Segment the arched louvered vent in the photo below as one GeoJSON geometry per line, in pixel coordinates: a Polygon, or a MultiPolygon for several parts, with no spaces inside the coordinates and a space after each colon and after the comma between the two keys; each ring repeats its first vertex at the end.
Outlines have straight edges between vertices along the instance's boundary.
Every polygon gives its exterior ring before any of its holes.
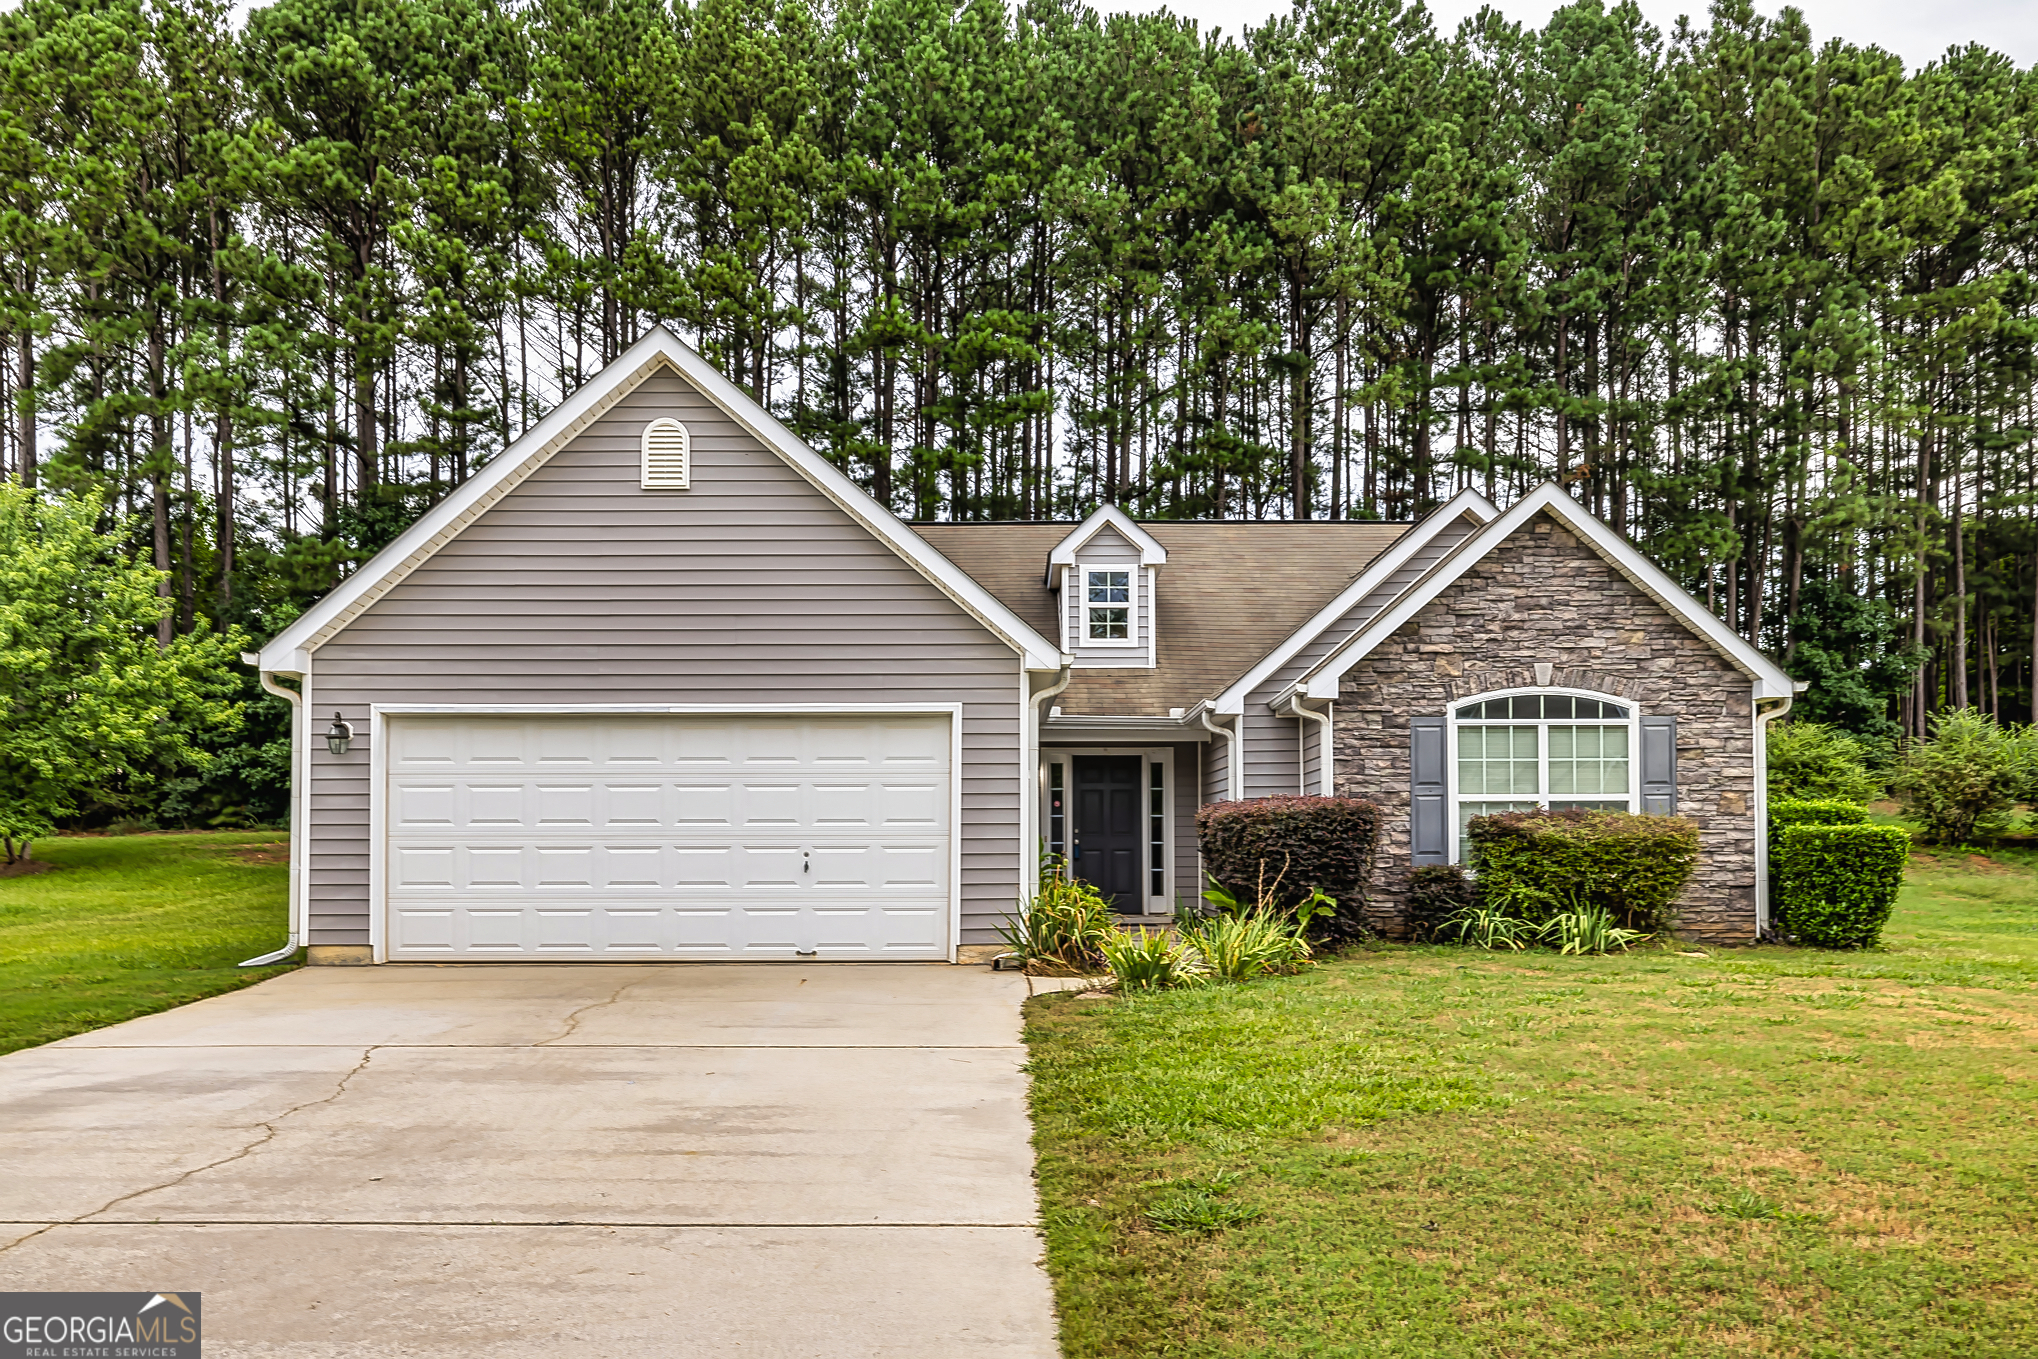
{"type": "Polygon", "coordinates": [[[658,419],[647,424],[642,433],[641,486],[645,489],[688,489],[690,476],[690,436],[685,426],[672,419],[658,419]]]}

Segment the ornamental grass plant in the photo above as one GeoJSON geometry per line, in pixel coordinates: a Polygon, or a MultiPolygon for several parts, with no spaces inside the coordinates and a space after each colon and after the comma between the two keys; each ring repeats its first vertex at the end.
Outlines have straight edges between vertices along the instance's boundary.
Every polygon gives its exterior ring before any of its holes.
{"type": "Polygon", "coordinates": [[[1098,972],[1104,964],[1103,943],[1116,935],[1115,916],[1110,903],[1089,883],[1067,877],[1059,860],[1050,860],[1044,867],[1039,893],[1021,911],[997,927],[1004,944],[1023,959],[1029,971],[1086,976],[1098,972]]]}
{"type": "Polygon", "coordinates": [[[1164,991],[1204,983],[1208,978],[1208,971],[1194,946],[1163,931],[1149,931],[1143,927],[1130,931],[1113,930],[1101,943],[1102,958],[1116,989],[1123,993],[1164,991]]]}
{"type": "Polygon", "coordinates": [[[1311,951],[1302,927],[1293,916],[1258,905],[1236,913],[1222,913],[1199,920],[1183,922],[1179,936],[1193,948],[1212,979],[1241,983],[1260,976],[1292,972],[1310,961],[1311,951]]]}

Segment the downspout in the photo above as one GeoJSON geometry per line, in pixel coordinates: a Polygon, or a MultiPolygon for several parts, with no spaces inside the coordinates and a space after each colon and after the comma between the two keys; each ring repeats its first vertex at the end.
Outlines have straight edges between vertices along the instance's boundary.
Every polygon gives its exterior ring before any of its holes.
{"type": "MultiPolygon", "coordinates": [[[[1323,796],[1332,796],[1333,782],[1331,760],[1331,723],[1328,715],[1302,706],[1300,692],[1289,694],[1286,710],[1299,719],[1308,719],[1318,724],[1319,755],[1319,780],[1323,796]]],[[[1303,789],[1306,761],[1298,723],[1298,789],[1303,789]]]]}
{"type": "MultiPolygon", "coordinates": [[[[245,968],[266,966],[293,958],[305,940],[303,900],[307,887],[303,861],[308,857],[309,829],[305,813],[309,763],[303,694],[276,684],[273,671],[259,671],[260,686],[268,693],[284,698],[291,704],[292,773],[289,798],[289,930],[287,943],[277,950],[239,963],[245,968]]],[[[258,665],[257,655],[243,654],[243,662],[258,665]]],[[[300,684],[308,683],[307,679],[300,677],[300,684]]]]}
{"type": "Polygon", "coordinates": [[[1055,683],[1033,695],[1030,701],[1032,706],[1033,752],[1031,787],[1027,794],[1036,810],[1030,820],[1034,825],[1034,844],[1027,848],[1027,859],[1034,866],[1027,871],[1033,876],[1032,892],[1038,893],[1039,887],[1040,842],[1045,830],[1039,826],[1037,809],[1042,795],[1040,789],[1040,769],[1041,741],[1049,702],[1063,692],[1072,681],[1073,659],[1065,655],[1055,683]]]}
{"type": "Polygon", "coordinates": [[[1767,729],[1769,723],[1788,714],[1794,702],[1794,695],[1787,695],[1779,699],[1757,700],[1754,723],[1755,765],[1754,807],[1756,917],[1758,937],[1771,926],[1769,882],[1770,876],[1768,823],[1767,766],[1767,729]],[[1778,704],[1765,712],[1762,707],[1764,701],[1778,704]]]}
{"type": "Polygon", "coordinates": [[[1238,800],[1238,767],[1237,748],[1234,732],[1212,722],[1209,707],[1205,706],[1198,711],[1201,722],[1206,729],[1225,739],[1227,744],[1226,775],[1226,800],[1238,800]]]}

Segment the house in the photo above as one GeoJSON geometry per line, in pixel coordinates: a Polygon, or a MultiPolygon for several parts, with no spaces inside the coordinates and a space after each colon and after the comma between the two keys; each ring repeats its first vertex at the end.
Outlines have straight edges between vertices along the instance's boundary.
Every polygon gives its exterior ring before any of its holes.
{"type": "Polygon", "coordinates": [[[292,936],[316,962],[645,959],[949,959],[984,956],[1004,915],[1035,886],[1042,849],[1068,857],[1128,914],[1163,917],[1200,888],[1193,825],[1199,803],[1297,792],[1363,795],[1386,809],[1375,908],[1391,931],[1409,867],[1458,859],[1470,815],[1540,803],[1677,811],[1703,825],[1703,864],[1682,905],[1684,928],[1722,940],[1750,939],[1764,922],[1763,726],[1790,706],[1792,681],[1554,485],[1502,511],[1468,491],[1417,523],[1137,523],[1108,505],[1080,524],[907,524],[891,515],[684,345],[661,329],[644,338],[251,659],[269,689],[296,702],[292,936]]]}

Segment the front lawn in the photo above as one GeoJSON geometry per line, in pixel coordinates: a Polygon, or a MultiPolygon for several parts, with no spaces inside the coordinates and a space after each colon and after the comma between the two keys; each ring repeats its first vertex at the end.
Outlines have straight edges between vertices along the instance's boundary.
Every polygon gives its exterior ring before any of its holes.
{"type": "Polygon", "coordinates": [[[2038,1148],[2038,854],[1920,853],[1882,951],[1854,955],[1768,948],[1585,959],[1384,945],[1293,978],[1124,1001],[1045,996],[1028,1004],[1039,1175],[1067,1355],[1574,1356],[1580,1355],[2003,1356],[2038,1354],[2038,1243],[2031,1208],[2038,1148]]]}
{"type": "Polygon", "coordinates": [[[277,831],[66,838],[37,841],[33,855],[55,866],[51,872],[0,879],[0,1052],[43,1043],[244,986],[289,969],[288,965],[244,971],[237,962],[275,950],[287,937],[287,838],[277,831]]]}

